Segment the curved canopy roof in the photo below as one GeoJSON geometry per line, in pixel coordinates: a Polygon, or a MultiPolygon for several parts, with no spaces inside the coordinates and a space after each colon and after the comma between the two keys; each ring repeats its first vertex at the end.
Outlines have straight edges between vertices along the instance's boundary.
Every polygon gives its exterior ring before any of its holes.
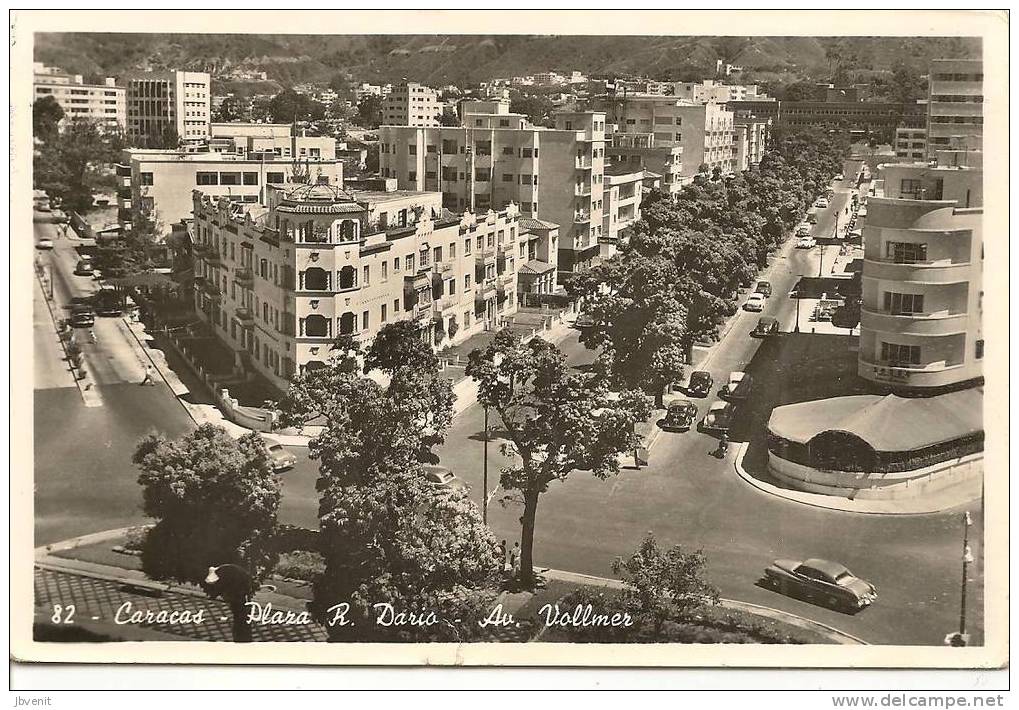
{"type": "Polygon", "coordinates": [[[287,191],[281,199],[277,208],[279,211],[308,214],[337,214],[359,212],[365,210],[354,197],[338,186],[322,182],[299,185],[287,191]]]}
{"type": "Polygon", "coordinates": [[[852,434],[866,442],[876,451],[910,451],[982,432],[982,388],[972,388],[939,396],[923,398],[905,398],[894,395],[859,395],[804,402],[778,407],[773,411],[768,424],[769,432],[789,441],[806,444],[818,434],[828,431],[840,431],[852,434]]]}

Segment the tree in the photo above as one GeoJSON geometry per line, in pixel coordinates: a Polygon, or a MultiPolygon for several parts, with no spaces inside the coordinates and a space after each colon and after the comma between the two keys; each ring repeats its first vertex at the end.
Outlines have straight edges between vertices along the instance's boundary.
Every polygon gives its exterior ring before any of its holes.
{"type": "Polygon", "coordinates": [[[365,128],[372,129],[378,128],[382,120],[382,100],[381,96],[371,94],[367,94],[361,98],[357,106],[357,115],[356,120],[359,125],[365,128]]]}
{"type": "Polygon", "coordinates": [[[219,122],[231,122],[243,120],[244,115],[244,107],[240,99],[234,96],[226,96],[215,113],[215,120],[219,122]]]}
{"type": "MultiPolygon", "coordinates": [[[[132,459],[141,472],[138,481],[143,489],[143,511],[157,521],[146,537],[141,559],[143,571],[151,578],[201,584],[205,582],[209,568],[234,564],[246,573],[253,591],[276,564],[276,551],[273,543],[281,495],[280,480],[272,468],[269,455],[260,434],[250,433],[235,441],[223,428],[210,424],[205,424],[174,441],[154,432],[140,441],[132,459]]],[[[236,629],[246,628],[244,598],[230,599],[236,629]]]]}
{"type": "Polygon", "coordinates": [[[452,109],[447,106],[444,110],[440,118],[440,125],[442,126],[455,127],[460,125],[460,120],[455,110],[452,109]]]}
{"type": "Polygon", "coordinates": [[[857,327],[860,323],[861,311],[861,305],[858,299],[854,298],[850,298],[834,310],[831,321],[833,326],[840,328],[845,328],[851,331],[857,327]]]}
{"type": "Polygon", "coordinates": [[[374,174],[378,173],[380,166],[380,148],[378,142],[373,142],[367,146],[367,153],[365,161],[365,170],[370,174],[374,174]]]}
{"type": "Polygon", "coordinates": [[[290,123],[300,121],[312,121],[321,120],[325,113],[325,108],[322,104],[296,92],[292,89],[285,89],[274,96],[268,103],[267,112],[272,121],[278,123],[290,123]]]}
{"type": "Polygon", "coordinates": [[[509,112],[524,114],[532,125],[537,126],[554,127],[554,120],[552,116],[554,107],[551,101],[547,96],[536,94],[523,94],[517,93],[511,99],[509,112]]]}
{"type": "Polygon", "coordinates": [[[33,132],[35,137],[45,141],[58,131],[58,124],[64,117],[64,111],[53,96],[46,96],[33,103],[33,132]]]}
{"type": "Polygon", "coordinates": [[[46,191],[51,198],[57,198],[63,208],[83,213],[91,208],[93,191],[102,169],[118,160],[122,145],[119,137],[114,134],[107,133],[94,121],[76,120],[69,123],[62,132],[50,135],[33,157],[33,178],[35,186],[46,191]]]}
{"type": "Polygon", "coordinates": [[[533,583],[533,539],[539,498],[552,482],[565,480],[574,469],[590,470],[597,477],[606,478],[619,472],[619,454],[633,451],[641,441],[635,432],[635,424],[650,417],[650,401],[640,392],[624,390],[616,397],[611,394],[603,377],[571,369],[562,351],[539,337],[525,343],[509,329],[502,329],[486,348],[470,352],[466,374],[479,382],[478,402],[496,413],[506,430],[509,441],[503,448],[503,454],[514,457],[513,464],[501,469],[500,485],[506,490],[519,493],[523,503],[521,522],[521,583],[533,583]]]}
{"type": "Polygon", "coordinates": [[[613,573],[623,579],[625,587],[621,595],[622,606],[639,622],[651,624],[655,638],[660,637],[664,623],[673,620],[686,620],[705,606],[717,604],[720,598],[719,591],[702,578],[706,560],[701,550],[686,554],[678,544],[667,550],[661,550],[652,532],[648,532],[634,553],[627,560],[619,556],[612,564],[613,573]]]}

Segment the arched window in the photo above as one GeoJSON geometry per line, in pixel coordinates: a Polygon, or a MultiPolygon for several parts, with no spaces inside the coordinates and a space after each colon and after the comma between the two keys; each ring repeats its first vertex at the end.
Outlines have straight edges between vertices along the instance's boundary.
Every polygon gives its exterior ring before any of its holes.
{"type": "Polygon", "coordinates": [[[357,286],[357,278],[356,269],[352,266],[347,265],[341,269],[339,279],[339,286],[340,290],[354,288],[357,286]]]}
{"type": "Polygon", "coordinates": [[[351,312],[344,312],[340,319],[340,335],[346,335],[353,334],[356,329],[356,315],[351,312]]]}
{"type": "Polygon", "coordinates": [[[307,316],[304,320],[304,335],[311,337],[330,337],[330,321],[325,317],[316,314],[307,316]]]}
{"type": "Polygon", "coordinates": [[[328,290],[330,287],[330,274],[326,271],[318,267],[311,267],[301,273],[302,285],[302,290],[328,290]]]}
{"type": "Polygon", "coordinates": [[[339,232],[342,240],[349,241],[356,239],[355,224],[352,220],[345,220],[341,222],[339,232]]]}
{"type": "Polygon", "coordinates": [[[325,363],[319,360],[311,360],[302,366],[302,372],[312,372],[318,370],[324,369],[327,365],[325,363]]]}

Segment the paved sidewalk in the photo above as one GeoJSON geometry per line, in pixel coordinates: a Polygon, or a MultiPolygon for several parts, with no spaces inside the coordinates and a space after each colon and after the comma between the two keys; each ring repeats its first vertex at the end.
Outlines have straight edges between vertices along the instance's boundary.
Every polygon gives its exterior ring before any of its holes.
{"type": "Polygon", "coordinates": [[[927,496],[915,498],[887,500],[867,499],[856,499],[799,491],[782,487],[757,478],[745,470],[743,461],[749,446],[749,442],[740,443],[734,462],[735,471],[743,480],[763,492],[792,501],[820,508],[860,514],[889,515],[917,515],[939,513],[954,509],[969,503],[979,497],[979,480],[975,483],[977,487],[973,490],[959,486],[927,496]]]}

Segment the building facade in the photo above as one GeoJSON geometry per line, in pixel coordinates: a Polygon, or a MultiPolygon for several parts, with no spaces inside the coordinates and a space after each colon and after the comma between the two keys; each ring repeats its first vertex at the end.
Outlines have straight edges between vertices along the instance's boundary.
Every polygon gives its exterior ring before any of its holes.
{"type": "Polygon", "coordinates": [[[329,136],[317,136],[297,135],[290,124],[231,123],[214,123],[210,125],[210,137],[208,147],[211,152],[228,153],[257,159],[264,155],[272,159],[291,159],[315,161],[336,159],[336,140],[329,136]]]}
{"type": "Polygon", "coordinates": [[[434,127],[439,125],[442,109],[436,92],[431,88],[415,83],[408,83],[394,86],[391,91],[383,100],[382,125],[434,127]]]}
{"type": "Polygon", "coordinates": [[[76,120],[87,120],[96,122],[106,132],[123,132],[126,128],[127,106],[125,88],[116,86],[115,78],[107,78],[104,83],[99,85],[85,84],[81,75],[65,74],[36,62],[34,66],[33,87],[34,100],[38,101],[48,96],[53,97],[64,112],[64,116],[58,124],[58,129],[63,130],[69,122],[76,120]]]}
{"type": "Polygon", "coordinates": [[[136,145],[164,135],[170,130],[175,131],[180,141],[189,144],[202,143],[210,138],[211,106],[211,76],[206,72],[168,71],[164,72],[148,72],[127,77],[124,81],[127,92],[127,137],[136,145]]]}
{"type": "Polygon", "coordinates": [[[930,389],[957,385],[981,378],[983,353],[982,318],[982,170],[914,163],[882,165],[883,190],[868,199],[868,212],[863,232],[864,254],[859,373],[865,379],[902,389],[930,389]]]}
{"type": "Polygon", "coordinates": [[[225,200],[213,200],[196,190],[194,194],[195,308],[222,341],[232,348],[245,368],[257,370],[282,390],[294,375],[327,365],[331,343],[339,335],[350,335],[365,345],[388,323],[410,320],[420,324],[422,336],[435,347],[458,343],[513,314],[517,308],[517,275],[523,243],[516,206],[497,213],[443,218],[438,194],[349,193],[323,180],[316,183],[272,190],[269,209],[238,215],[225,200]],[[397,209],[406,216],[403,221],[392,219],[397,209]],[[391,215],[385,223],[379,215],[391,215]]]}
{"type": "Polygon", "coordinates": [[[924,103],[902,103],[863,101],[786,101],[781,104],[780,121],[783,126],[802,126],[865,132],[863,131],[887,132],[889,141],[893,138],[895,128],[901,125],[922,121],[927,109],[924,103]]]}
{"type": "MultiPolygon", "coordinates": [[[[682,151],[681,179],[688,183],[699,174],[711,175],[717,170],[724,175],[735,171],[735,159],[732,138],[735,116],[721,104],[711,103],[697,104],[670,96],[637,95],[617,96],[601,97],[598,102],[604,109],[609,121],[615,125],[615,134],[649,136],[646,140],[652,148],[665,148],[680,147],[682,151]]],[[[647,169],[657,172],[662,172],[650,164],[647,169]]]]}
{"type": "Polygon", "coordinates": [[[191,191],[197,189],[212,198],[224,198],[233,203],[246,204],[266,204],[268,185],[281,185],[293,182],[296,174],[299,179],[323,175],[335,183],[342,183],[342,163],[334,159],[295,161],[289,158],[277,158],[271,154],[262,154],[257,157],[215,152],[192,153],[170,150],[129,149],[124,151],[116,168],[117,181],[118,217],[122,231],[131,230],[135,210],[152,216],[160,232],[168,232],[171,225],[190,216],[193,206],[191,191]]]}
{"type": "Polygon", "coordinates": [[[760,163],[763,158],[767,139],[767,135],[771,120],[737,115],[734,119],[733,139],[734,145],[735,167],[736,171],[745,171],[760,163]]]}
{"type": "MultiPolygon", "coordinates": [[[[928,159],[933,160],[939,159],[938,152],[944,151],[974,153],[982,151],[983,91],[983,69],[981,60],[940,59],[932,61],[929,73],[929,86],[927,128],[928,159]]],[[[951,162],[941,158],[940,162],[951,162]]]]}
{"type": "Polygon", "coordinates": [[[508,102],[497,100],[486,102],[466,102],[461,106],[463,126],[430,128],[383,126],[380,130],[380,169],[383,177],[395,178],[402,189],[442,191],[445,207],[456,212],[500,210],[512,202],[518,204],[522,214],[559,224],[559,272],[585,269],[598,254],[602,225],[605,143],[605,115],[597,112],[556,114],[555,129],[530,126],[523,115],[508,113],[508,102]]]}
{"type": "Polygon", "coordinates": [[[724,84],[711,79],[706,79],[700,82],[678,82],[674,83],[673,95],[677,98],[699,103],[727,103],[731,101],[766,99],[766,95],[758,94],[758,85],[742,85],[724,84]]]}
{"type": "Polygon", "coordinates": [[[605,167],[603,227],[600,243],[600,253],[603,258],[609,258],[617,252],[619,245],[628,238],[627,230],[640,218],[640,207],[643,196],[644,169],[639,166],[631,166],[625,163],[618,163],[605,167]]]}
{"type": "Polygon", "coordinates": [[[901,127],[896,128],[894,147],[896,157],[908,159],[910,161],[924,161],[927,156],[927,132],[925,128],[901,127]]]}
{"type": "Polygon", "coordinates": [[[658,179],[662,190],[672,195],[677,194],[684,186],[692,181],[683,176],[683,146],[654,147],[653,134],[613,133],[607,140],[606,153],[613,166],[624,166],[631,170],[643,168],[647,172],[654,173],[658,179]]]}

